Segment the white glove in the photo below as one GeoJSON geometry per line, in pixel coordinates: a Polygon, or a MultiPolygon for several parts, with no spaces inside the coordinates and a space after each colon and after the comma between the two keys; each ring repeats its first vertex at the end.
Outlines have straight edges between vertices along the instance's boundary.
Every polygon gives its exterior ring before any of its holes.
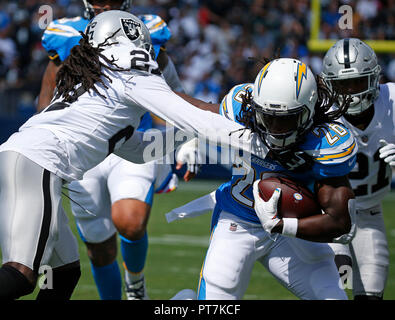
{"type": "Polygon", "coordinates": [[[272,228],[281,220],[276,217],[277,211],[277,206],[281,193],[281,189],[279,188],[275,189],[270,199],[266,202],[260,197],[259,192],[258,184],[261,180],[256,180],[253,185],[254,204],[254,208],[257,215],[263,227],[266,232],[271,233],[272,228]]]}
{"type": "Polygon", "coordinates": [[[199,151],[198,138],[194,138],[180,146],[176,153],[176,160],[178,164],[187,164],[187,170],[191,173],[197,174],[203,161],[202,156],[199,151]]]}
{"type": "Polygon", "coordinates": [[[382,159],[391,166],[394,167],[395,165],[395,144],[389,143],[383,139],[382,138],[379,142],[381,143],[381,147],[379,150],[379,157],[382,159]]]}
{"type": "Polygon", "coordinates": [[[334,243],[348,244],[351,242],[355,235],[356,231],[356,216],[355,199],[350,199],[348,202],[348,209],[351,221],[351,227],[350,232],[334,239],[331,241],[334,243]]]}

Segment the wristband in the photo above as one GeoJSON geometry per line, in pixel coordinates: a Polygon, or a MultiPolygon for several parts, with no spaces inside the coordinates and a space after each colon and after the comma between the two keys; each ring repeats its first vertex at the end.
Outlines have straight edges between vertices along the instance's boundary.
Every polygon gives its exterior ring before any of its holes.
{"type": "Polygon", "coordinates": [[[296,218],[283,218],[283,227],[282,234],[286,236],[293,237],[295,237],[297,233],[298,225],[298,219],[296,218]]]}

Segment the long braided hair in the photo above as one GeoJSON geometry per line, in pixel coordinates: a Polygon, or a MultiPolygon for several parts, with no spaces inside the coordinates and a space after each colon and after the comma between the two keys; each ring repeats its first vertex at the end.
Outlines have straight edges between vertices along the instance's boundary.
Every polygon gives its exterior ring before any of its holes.
{"type": "Polygon", "coordinates": [[[107,78],[108,81],[112,82],[110,78],[102,72],[102,67],[112,71],[126,71],[127,69],[120,68],[115,63],[115,58],[110,59],[103,55],[102,52],[107,47],[113,44],[117,44],[117,42],[108,42],[120,29],[118,29],[101,43],[97,47],[93,47],[89,42],[88,36],[82,32],[80,32],[82,37],[79,42],[79,45],[73,47],[69,55],[62,65],[56,76],[57,90],[55,97],[58,98],[63,97],[64,102],[72,103],[78,99],[77,89],[81,88],[84,92],[92,89],[100,96],[105,98],[98,90],[95,85],[97,83],[101,83],[107,90],[108,88],[104,82],[103,77],[107,78]],[[104,63],[99,59],[103,59],[106,63],[104,63]]]}

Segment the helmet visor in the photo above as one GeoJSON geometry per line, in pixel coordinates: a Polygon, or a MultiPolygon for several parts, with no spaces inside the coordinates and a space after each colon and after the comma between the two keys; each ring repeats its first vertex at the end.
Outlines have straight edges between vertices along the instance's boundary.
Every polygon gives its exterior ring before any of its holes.
{"type": "Polygon", "coordinates": [[[364,76],[362,77],[358,77],[346,79],[336,80],[331,80],[331,83],[334,91],[340,94],[356,94],[364,92],[368,90],[369,88],[369,76],[364,76]]]}
{"type": "Polygon", "coordinates": [[[282,112],[268,111],[260,109],[257,109],[256,115],[257,123],[264,128],[267,133],[274,136],[286,136],[291,134],[296,131],[301,129],[305,124],[309,118],[309,111],[307,107],[303,106],[294,110],[286,112],[282,112]]]}

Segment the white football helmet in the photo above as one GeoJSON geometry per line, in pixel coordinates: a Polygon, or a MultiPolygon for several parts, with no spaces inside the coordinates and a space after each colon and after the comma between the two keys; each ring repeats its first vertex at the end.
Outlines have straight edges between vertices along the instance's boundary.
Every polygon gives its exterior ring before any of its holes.
{"type": "Polygon", "coordinates": [[[288,149],[302,138],[307,129],[311,127],[315,110],[315,106],[318,98],[316,81],[315,76],[311,70],[305,64],[298,60],[287,58],[280,58],[270,62],[263,67],[256,78],[254,85],[252,106],[255,112],[255,118],[256,126],[262,138],[269,148],[276,151],[282,151],[288,149]]]}
{"type": "MultiPolygon", "coordinates": [[[[95,16],[95,12],[93,8],[92,2],[96,2],[95,1],[89,0],[82,0],[85,9],[84,12],[84,16],[85,18],[90,20],[91,19],[95,16]]],[[[120,8],[117,9],[124,11],[128,11],[130,9],[132,1],[130,0],[124,0],[120,8]]]]}
{"type": "MultiPolygon", "coordinates": [[[[324,58],[323,63],[323,70],[321,75],[328,87],[335,92],[339,94],[347,94],[351,96],[352,100],[347,111],[348,114],[359,114],[365,110],[373,104],[379,93],[379,76],[381,68],[378,63],[376,54],[367,44],[360,40],[355,38],[346,38],[338,41],[329,49],[324,58]]],[[[339,98],[339,104],[343,103],[341,95],[339,98]]]]}
{"type": "Polygon", "coordinates": [[[138,18],[132,14],[124,11],[116,10],[112,10],[99,13],[87,26],[85,32],[89,39],[89,42],[94,48],[105,41],[109,44],[119,41],[118,37],[123,37],[124,40],[132,42],[136,47],[144,49],[149,52],[152,58],[155,59],[155,55],[149,31],[145,24],[138,18]]]}

